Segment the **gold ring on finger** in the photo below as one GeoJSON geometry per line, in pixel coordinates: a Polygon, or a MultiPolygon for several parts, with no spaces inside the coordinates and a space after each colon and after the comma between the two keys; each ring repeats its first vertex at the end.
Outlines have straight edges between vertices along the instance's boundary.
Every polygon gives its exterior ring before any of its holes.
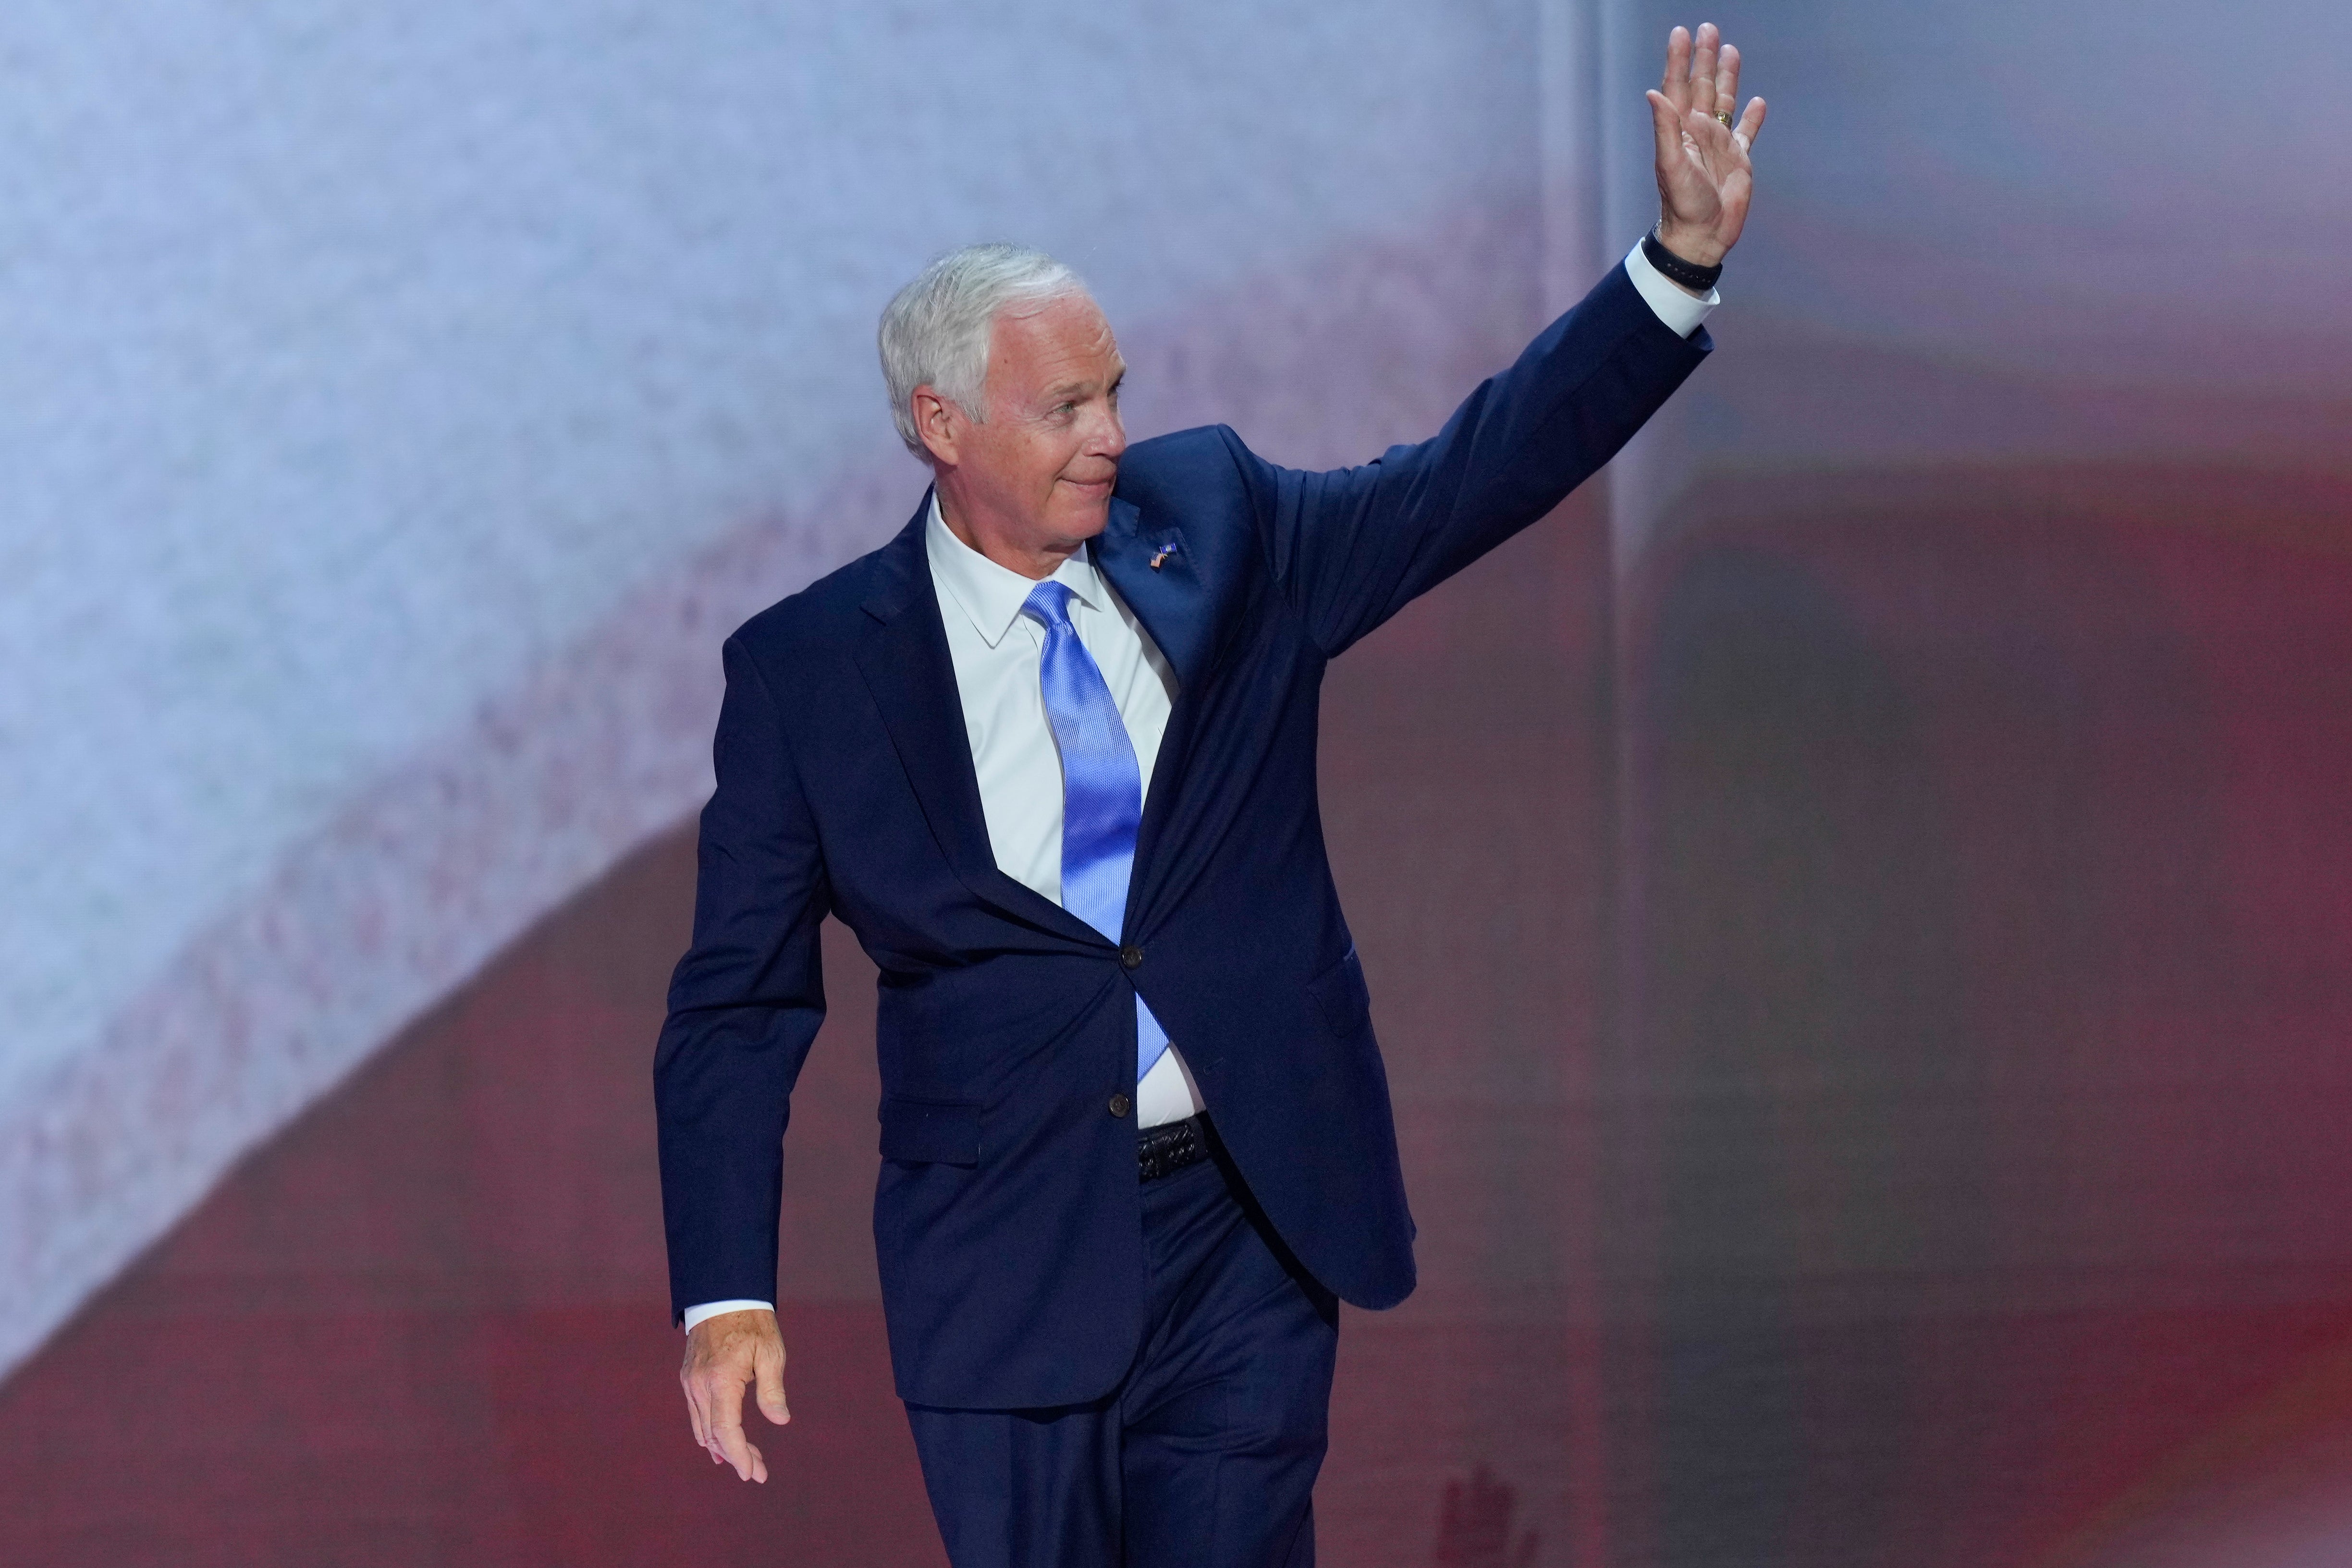
{"type": "Polygon", "coordinates": [[[1713,116],[1727,128],[1731,127],[1734,123],[1733,116],[1727,111],[1717,110],[1713,116]]]}

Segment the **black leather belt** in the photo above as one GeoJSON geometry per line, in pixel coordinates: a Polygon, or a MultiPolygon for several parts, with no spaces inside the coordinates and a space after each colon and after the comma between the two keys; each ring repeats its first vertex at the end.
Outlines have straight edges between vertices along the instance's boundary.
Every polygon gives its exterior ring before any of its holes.
{"type": "Polygon", "coordinates": [[[1139,1138],[1140,1180],[1150,1182],[1210,1157],[1203,1112],[1179,1121],[1161,1124],[1139,1131],[1139,1138]]]}

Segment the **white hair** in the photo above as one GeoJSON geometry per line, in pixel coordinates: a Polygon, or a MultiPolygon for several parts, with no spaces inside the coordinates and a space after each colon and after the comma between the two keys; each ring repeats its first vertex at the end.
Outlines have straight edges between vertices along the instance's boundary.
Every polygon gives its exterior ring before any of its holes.
{"type": "Polygon", "coordinates": [[[1011,305],[1042,303],[1065,295],[1088,292],[1076,272],[1040,250],[1000,242],[968,246],[936,258],[893,298],[880,316],[877,344],[898,434],[914,456],[929,460],[916,426],[911,400],[916,388],[928,384],[977,423],[986,422],[983,393],[993,320],[1011,305]]]}

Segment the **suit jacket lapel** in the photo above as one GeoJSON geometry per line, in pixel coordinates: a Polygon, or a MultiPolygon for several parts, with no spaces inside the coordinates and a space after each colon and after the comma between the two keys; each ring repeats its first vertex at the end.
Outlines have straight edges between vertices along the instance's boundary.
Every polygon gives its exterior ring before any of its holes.
{"type": "Polygon", "coordinates": [[[948,864],[972,894],[1026,924],[1097,945],[1105,940],[1083,921],[997,868],[991,848],[958,688],[929,564],[925,538],[929,502],[928,495],[908,527],[876,556],[885,583],[863,605],[870,619],[854,654],[929,825],[948,864]]]}
{"type": "Polygon", "coordinates": [[[1114,496],[1107,526],[1092,545],[1094,563],[1143,624],[1178,677],[1181,698],[1205,671],[1213,629],[1206,590],[1181,529],[1147,518],[1132,501],[1114,496]]]}
{"type": "Polygon", "coordinates": [[[1094,563],[1146,628],[1175,674],[1180,687],[1157,756],[1139,828],[1127,914],[1130,931],[1162,892],[1167,875],[1156,850],[1165,837],[1192,748],[1200,704],[1196,693],[1209,671],[1214,649],[1214,609],[1202,569],[1181,529],[1143,513],[1132,501],[1114,496],[1107,526],[1093,546],[1094,563]]]}

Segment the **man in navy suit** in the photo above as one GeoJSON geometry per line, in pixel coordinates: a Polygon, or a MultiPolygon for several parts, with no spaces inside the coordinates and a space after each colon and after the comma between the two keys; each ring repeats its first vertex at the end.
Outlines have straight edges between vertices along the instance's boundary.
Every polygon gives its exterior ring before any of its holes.
{"type": "Polygon", "coordinates": [[[1413,1289],[1412,1236],[1367,989],[1327,868],[1315,797],[1318,692],[1326,664],[1412,599],[1543,515],[1619,448],[1703,358],[1714,278],[1745,219],[1760,100],[1734,123],[1738,59],[1711,27],[1675,32],[1654,114],[1663,217],[1639,247],[1426,442],[1329,474],[1278,468],[1220,426],[1127,446],[1117,406],[1122,365],[1109,326],[1073,275],[1035,251],[980,246],[935,261],[885,311],[879,345],[901,435],[936,479],[895,540],[751,620],[727,642],[715,795],[702,817],[694,943],[677,968],[655,1068],[674,1307],[688,1333],[683,1380],[698,1442],[747,1479],[767,1474],[740,1420],[746,1384],[772,1422],[788,1419],[775,1315],[781,1151],[791,1089],[824,1013],[818,924],[836,914],[879,965],[880,1172],[874,1223],[895,1373],[949,1552],[957,1565],[1309,1564],[1339,1302],[1384,1309],[1413,1289]]]}

